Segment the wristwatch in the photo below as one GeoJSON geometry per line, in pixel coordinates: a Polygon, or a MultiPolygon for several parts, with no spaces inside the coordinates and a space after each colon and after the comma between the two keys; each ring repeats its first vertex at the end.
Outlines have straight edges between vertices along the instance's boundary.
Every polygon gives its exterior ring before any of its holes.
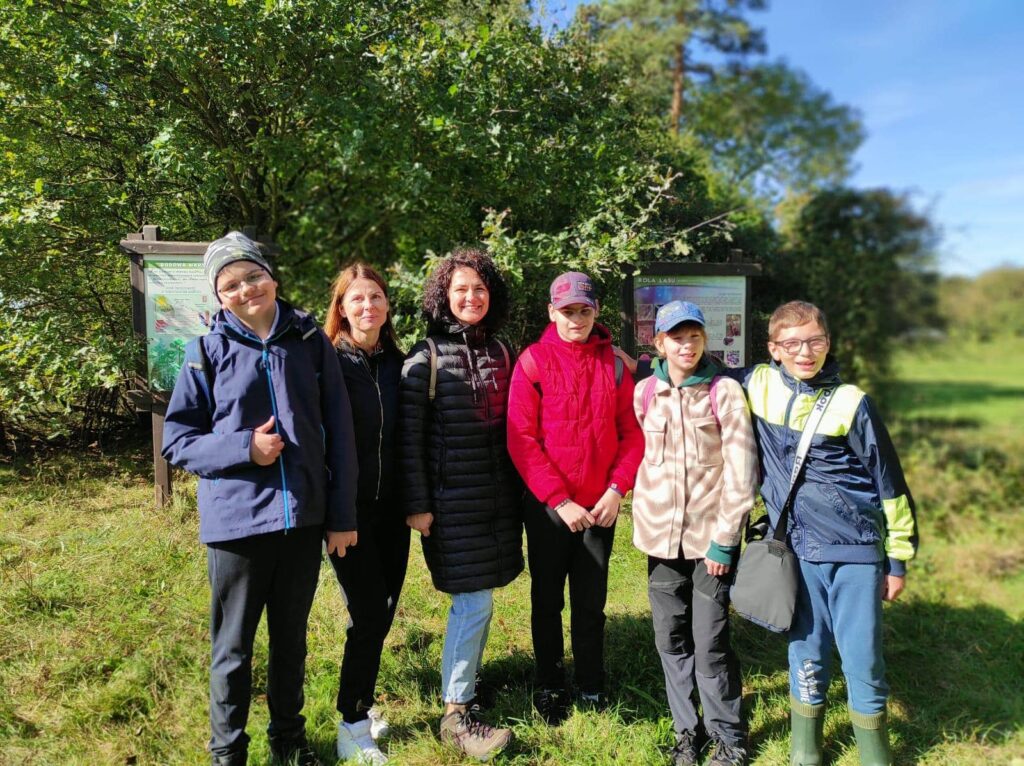
{"type": "Polygon", "coordinates": [[[625,492],[622,490],[618,484],[613,482],[609,486],[608,488],[613,491],[621,497],[624,497],[625,492]]]}

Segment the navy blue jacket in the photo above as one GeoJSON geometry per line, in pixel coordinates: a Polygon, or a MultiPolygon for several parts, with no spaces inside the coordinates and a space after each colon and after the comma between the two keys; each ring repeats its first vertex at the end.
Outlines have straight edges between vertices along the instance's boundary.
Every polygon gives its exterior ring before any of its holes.
{"type": "Polygon", "coordinates": [[[803,427],[823,388],[838,386],[811,443],[803,475],[798,484],[788,526],[791,544],[798,557],[809,562],[879,562],[887,559],[887,570],[893,574],[905,574],[906,562],[915,555],[918,541],[915,506],[891,439],[872,401],[860,388],[840,382],[838,363],[829,357],[820,373],[808,382],[795,379],[780,364],[759,365],[740,372],[749,403],[759,450],[762,473],[762,493],[774,529],[788,494],[790,472],[803,427]]]}
{"type": "Polygon", "coordinates": [[[278,299],[278,315],[269,337],[263,342],[228,311],[221,310],[215,315],[210,333],[203,338],[214,403],[212,414],[196,376],[202,373],[183,365],[165,415],[162,455],[172,463],[200,476],[198,495],[201,542],[214,543],[292,528],[325,524],[332,531],[356,530],[355,502],[357,470],[351,413],[346,389],[334,349],[313,318],[278,299]],[[249,460],[252,431],[273,416],[276,432],[282,436],[286,447],[274,463],[263,467],[249,460]]]}

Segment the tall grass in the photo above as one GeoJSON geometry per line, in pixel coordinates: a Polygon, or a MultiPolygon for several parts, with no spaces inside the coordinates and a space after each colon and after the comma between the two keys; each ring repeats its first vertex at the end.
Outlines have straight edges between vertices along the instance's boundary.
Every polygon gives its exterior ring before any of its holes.
{"type": "MultiPolygon", "coordinates": [[[[159,513],[151,508],[148,444],[109,453],[66,454],[0,466],[0,764],[184,764],[205,762],[207,634],[205,555],[198,543],[193,484],[181,479],[174,506],[159,513]]],[[[886,609],[885,635],[895,752],[898,764],[1024,764],[1024,525],[1020,511],[1024,501],[1024,349],[1007,342],[968,350],[948,346],[903,357],[899,381],[882,392],[920,510],[924,544],[904,599],[886,609]]],[[[529,699],[532,653],[529,635],[529,582],[526,574],[499,593],[483,678],[498,691],[489,719],[514,726],[517,742],[496,761],[505,764],[661,764],[672,732],[646,599],[644,557],[632,548],[629,513],[620,520],[610,579],[606,661],[613,709],[603,713],[577,712],[561,727],[547,728],[532,713],[529,699]]],[[[393,730],[389,748],[396,764],[459,763],[438,741],[440,657],[448,600],[431,587],[415,544],[409,578],[383,662],[379,698],[393,730]]],[[[744,691],[755,764],[788,763],[787,687],[784,640],[735,619],[734,639],[744,664],[744,691]]],[[[311,739],[326,760],[332,756],[336,714],[333,707],[347,616],[330,567],[325,564],[310,625],[306,712],[311,739]]],[[[828,755],[835,764],[857,764],[840,680],[832,685],[826,729],[828,755]]],[[[250,722],[252,764],[267,764],[265,698],[255,699],[250,722]]],[[[257,640],[256,688],[266,679],[266,634],[262,626],[257,640]]]]}

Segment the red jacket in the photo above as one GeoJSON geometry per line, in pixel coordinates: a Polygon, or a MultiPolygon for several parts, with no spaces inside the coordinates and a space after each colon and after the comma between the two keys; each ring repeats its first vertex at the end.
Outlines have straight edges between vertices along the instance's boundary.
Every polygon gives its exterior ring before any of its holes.
{"type": "Polygon", "coordinates": [[[609,330],[597,323],[587,343],[574,343],[561,340],[553,323],[546,328],[538,342],[526,348],[514,370],[509,394],[507,428],[509,455],[536,499],[552,507],[568,497],[585,508],[592,508],[613,482],[624,492],[632,488],[644,450],[644,440],[632,408],[634,382],[627,372],[616,387],[614,358],[609,330]],[[530,380],[524,369],[523,358],[531,355],[539,380],[530,380]]]}

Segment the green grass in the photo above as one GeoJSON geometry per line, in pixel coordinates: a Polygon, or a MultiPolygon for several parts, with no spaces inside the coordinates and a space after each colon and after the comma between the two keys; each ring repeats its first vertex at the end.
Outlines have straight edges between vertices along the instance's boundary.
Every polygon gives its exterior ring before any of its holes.
{"type": "MultiPolygon", "coordinates": [[[[192,484],[182,479],[174,507],[157,512],[151,506],[148,444],[104,454],[95,451],[0,464],[0,764],[186,764],[206,761],[207,592],[204,551],[198,543],[192,484]]],[[[885,630],[895,753],[899,764],[1024,764],[1024,525],[1020,511],[1024,497],[1024,348],[1019,340],[987,346],[948,346],[901,357],[898,381],[880,395],[895,415],[891,423],[919,505],[924,544],[905,598],[887,608],[885,630]]],[[[644,558],[631,547],[628,514],[618,528],[608,607],[607,660],[613,711],[575,714],[560,728],[547,728],[531,715],[530,703],[529,579],[525,575],[499,593],[483,676],[501,689],[490,718],[513,725],[517,742],[497,764],[661,764],[672,733],[646,600],[644,558]]],[[[438,744],[439,668],[448,598],[433,591],[415,544],[409,579],[383,661],[379,695],[394,730],[389,749],[399,764],[454,764],[460,760],[438,744]]],[[[744,666],[744,691],[756,764],[786,764],[788,739],[785,645],[782,639],[735,619],[734,638],[744,666]]],[[[332,572],[325,564],[310,625],[306,710],[311,738],[325,759],[331,757],[336,717],[333,704],[347,618],[332,572]]],[[[832,687],[826,732],[830,762],[844,766],[857,763],[840,680],[832,687]]],[[[265,698],[255,699],[250,724],[252,764],[267,764],[265,698]]],[[[260,628],[255,669],[257,689],[266,677],[266,633],[260,628]]]]}

